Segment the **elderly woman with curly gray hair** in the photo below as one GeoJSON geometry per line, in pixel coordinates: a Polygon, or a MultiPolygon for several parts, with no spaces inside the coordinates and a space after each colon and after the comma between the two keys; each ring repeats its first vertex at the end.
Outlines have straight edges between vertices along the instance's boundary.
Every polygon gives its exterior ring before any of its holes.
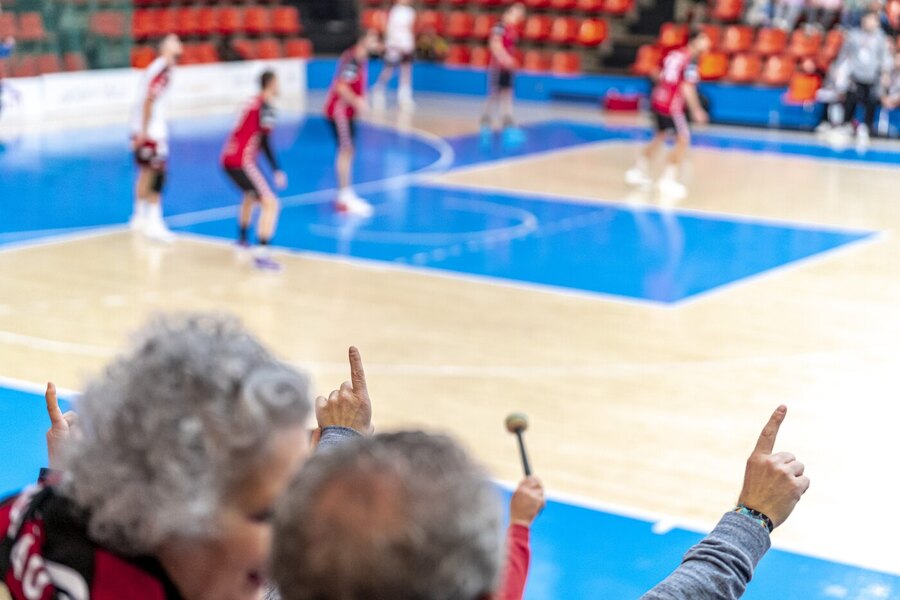
{"type": "MultiPolygon", "coordinates": [[[[0,598],[43,600],[62,598],[77,600],[253,600],[262,598],[271,543],[273,506],[311,450],[307,422],[313,410],[309,376],[279,361],[233,318],[209,315],[181,315],[157,318],[138,334],[131,348],[90,385],[78,402],[80,437],[68,441],[59,461],[60,473],[48,483],[35,485],[0,506],[0,598]]],[[[371,428],[367,394],[355,406],[336,406],[358,398],[351,383],[331,397],[321,399],[318,408],[326,422],[316,437],[322,445],[333,444],[355,427],[361,431],[371,428]]]]}

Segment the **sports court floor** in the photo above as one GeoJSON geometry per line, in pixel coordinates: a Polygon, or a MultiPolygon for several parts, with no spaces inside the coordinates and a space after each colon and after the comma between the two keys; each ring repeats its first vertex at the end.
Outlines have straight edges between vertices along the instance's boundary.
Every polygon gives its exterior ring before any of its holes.
{"type": "Polygon", "coordinates": [[[791,520],[774,534],[775,551],[764,560],[747,598],[868,599],[900,597],[900,521],[892,518],[900,486],[891,467],[899,455],[896,357],[900,348],[900,265],[896,233],[900,227],[900,146],[878,143],[867,153],[826,148],[809,135],[715,128],[696,133],[688,198],[678,204],[626,186],[621,179],[649,132],[642,120],[606,120],[589,106],[531,104],[520,107],[528,138],[522,147],[484,146],[478,137],[476,100],[424,95],[413,119],[386,112],[362,128],[357,191],[377,205],[375,218],[364,221],[333,214],[332,140],[316,110],[322,98],[312,95],[310,115],[284,115],[274,142],[290,178],[277,239],[286,269],[278,275],[256,273],[232,251],[237,195],[217,169],[217,158],[233,115],[176,120],[166,215],[180,239],[167,247],[133,238],[125,229],[133,175],[123,126],[111,126],[13,134],[0,132],[0,492],[29,483],[44,460],[41,381],[76,390],[114,354],[126,335],[156,310],[223,309],[237,313],[286,359],[311,368],[322,392],[346,379],[343,355],[351,343],[361,347],[375,395],[378,428],[421,426],[449,430],[462,439],[501,481],[519,478],[515,447],[501,424],[507,412],[520,409],[532,417],[528,440],[535,465],[554,500],[536,525],[529,599],[635,598],[676,566],[680,555],[733,504],[752,443],[774,406],[784,401],[791,408],[778,445],[806,462],[813,484],[791,520]]]}

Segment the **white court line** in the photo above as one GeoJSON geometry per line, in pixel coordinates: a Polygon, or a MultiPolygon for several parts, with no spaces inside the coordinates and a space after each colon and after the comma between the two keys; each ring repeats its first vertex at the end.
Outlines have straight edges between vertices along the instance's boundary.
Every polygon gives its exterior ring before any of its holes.
{"type": "MultiPolygon", "coordinates": [[[[625,506],[569,493],[552,491],[547,494],[548,500],[607,514],[645,522],[659,534],[665,534],[670,530],[676,528],[704,535],[710,531],[712,523],[678,517],[648,510],[625,506]]],[[[807,549],[799,545],[780,542],[777,535],[773,537],[773,547],[782,550],[810,557],[868,570],[874,570],[865,564],[831,556],[825,553],[807,549]]],[[[45,390],[45,385],[0,375],[0,386],[42,396],[45,390]]],[[[60,395],[71,403],[81,392],[65,388],[57,388],[60,395]]],[[[504,480],[496,480],[501,487],[512,492],[518,484],[504,480]]],[[[342,371],[346,369],[346,365],[341,362],[340,367],[342,371]]]]}
{"type": "Polygon", "coordinates": [[[46,238],[38,238],[16,242],[0,246],[0,253],[10,253],[31,248],[58,245],[112,234],[128,230],[127,224],[112,225],[86,229],[81,229],[72,233],[67,233],[46,238]]]}

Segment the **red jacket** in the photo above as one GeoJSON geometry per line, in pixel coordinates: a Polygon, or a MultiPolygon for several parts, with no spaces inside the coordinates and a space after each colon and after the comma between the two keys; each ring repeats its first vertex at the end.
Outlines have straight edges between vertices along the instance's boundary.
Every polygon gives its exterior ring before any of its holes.
{"type": "Polygon", "coordinates": [[[88,539],[83,513],[69,501],[55,493],[53,488],[35,485],[25,490],[20,495],[0,503],[0,586],[0,598],[6,593],[14,600],[184,600],[156,560],[148,557],[126,557],[99,547],[88,539]]]}
{"type": "Polygon", "coordinates": [[[529,528],[518,524],[511,524],[508,530],[507,539],[507,555],[502,587],[497,600],[522,600],[524,593],[529,569],[530,557],[530,549],[529,542],[530,532],[529,528]]]}

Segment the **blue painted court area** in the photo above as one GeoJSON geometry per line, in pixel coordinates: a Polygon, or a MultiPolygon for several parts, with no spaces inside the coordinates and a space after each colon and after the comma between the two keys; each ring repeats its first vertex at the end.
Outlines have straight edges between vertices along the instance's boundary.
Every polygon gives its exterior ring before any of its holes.
{"type": "MultiPolygon", "coordinates": [[[[291,180],[282,197],[285,208],[275,244],[287,249],[353,257],[482,278],[669,305],[863,239],[872,232],[834,230],[800,224],[756,221],[726,216],[630,206],[620,203],[591,204],[565,199],[429,184],[416,177],[420,174],[494,162],[593,143],[642,141],[650,134],[646,129],[606,127],[552,120],[526,127],[526,142],[511,148],[498,138],[485,145],[477,135],[445,140],[368,125],[362,126],[356,176],[359,191],[376,205],[376,217],[363,222],[334,214],[331,205],[335,195],[333,168],[334,143],[323,117],[286,118],[276,130],[275,145],[291,180]]],[[[71,231],[125,222],[130,212],[133,171],[122,126],[50,133],[8,142],[0,156],[0,245],[71,231]]],[[[171,169],[165,208],[170,224],[178,230],[230,240],[234,237],[237,194],[218,167],[218,156],[232,120],[230,116],[174,122],[171,169]]],[[[813,142],[781,141],[704,132],[696,137],[698,145],[752,152],[771,152],[845,161],[849,156],[813,142]]],[[[860,162],[900,165],[900,153],[881,150],[853,157],[860,162]]]]}
{"type": "MultiPolygon", "coordinates": [[[[677,529],[658,535],[652,531],[652,523],[562,502],[550,502],[534,527],[532,536],[533,560],[526,600],[557,600],[582,599],[633,600],[662,579],[679,564],[681,555],[703,537],[698,533],[677,529]]],[[[745,597],[751,600],[831,600],[838,597],[853,600],[872,600],[889,598],[900,592],[900,577],[779,551],[771,551],[763,561],[745,597]]],[[[45,412],[43,396],[0,386],[0,495],[7,495],[34,481],[40,468],[46,465],[45,431],[49,424],[45,412]]]]}

